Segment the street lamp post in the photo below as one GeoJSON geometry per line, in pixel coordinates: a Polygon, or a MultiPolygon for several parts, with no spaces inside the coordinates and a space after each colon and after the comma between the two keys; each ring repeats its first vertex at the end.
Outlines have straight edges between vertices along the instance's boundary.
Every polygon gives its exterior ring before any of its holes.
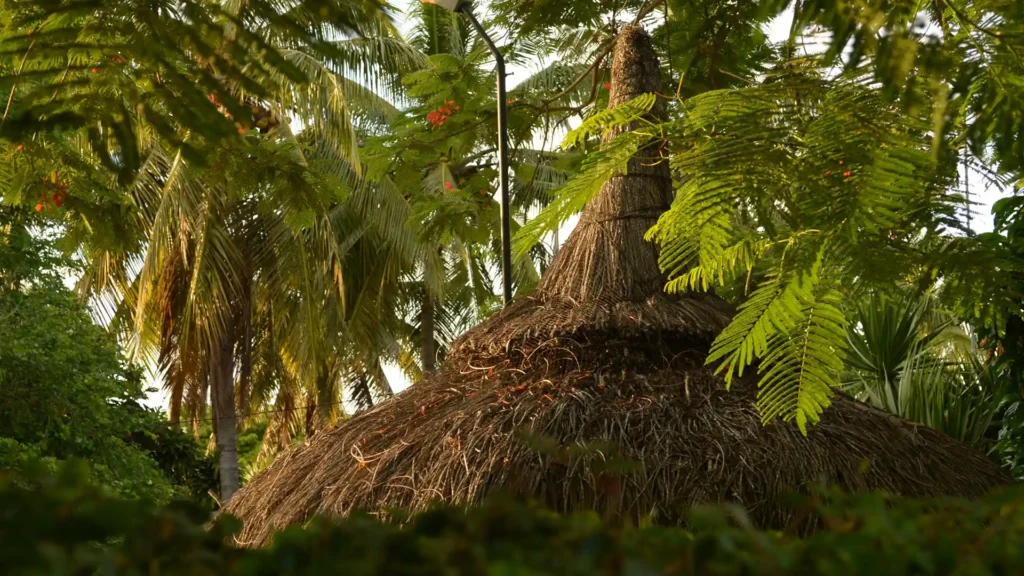
{"type": "Polygon", "coordinates": [[[503,291],[503,304],[508,305],[512,298],[512,282],[511,277],[512,269],[510,240],[511,232],[508,151],[506,74],[504,57],[473,13],[472,4],[469,0],[420,0],[426,3],[435,4],[447,10],[464,14],[471,24],[487,45],[496,60],[497,76],[498,140],[500,201],[501,209],[501,256],[503,291]]]}

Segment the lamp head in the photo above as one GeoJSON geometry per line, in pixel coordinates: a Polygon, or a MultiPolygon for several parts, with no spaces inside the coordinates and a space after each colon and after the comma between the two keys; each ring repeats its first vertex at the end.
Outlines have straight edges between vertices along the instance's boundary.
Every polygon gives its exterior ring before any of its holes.
{"type": "Polygon", "coordinates": [[[422,3],[430,4],[434,4],[440,7],[453,12],[459,11],[462,7],[463,4],[468,4],[468,0],[421,0],[422,3]]]}

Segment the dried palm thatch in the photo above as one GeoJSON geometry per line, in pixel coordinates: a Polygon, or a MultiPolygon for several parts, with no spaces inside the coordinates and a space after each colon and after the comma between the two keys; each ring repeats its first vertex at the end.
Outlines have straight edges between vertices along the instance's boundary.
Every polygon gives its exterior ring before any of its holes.
{"type": "MultiPolygon", "coordinates": [[[[344,515],[359,509],[387,517],[391,509],[420,510],[435,502],[471,504],[498,490],[529,495],[558,510],[598,509],[624,519],[652,515],[662,523],[682,523],[688,506],[708,501],[738,501],[763,527],[786,524],[792,512],[780,501],[780,494],[818,480],[851,489],[881,489],[912,496],[953,495],[975,497],[1009,480],[1000,470],[981,455],[939,433],[885,414],[841,395],[806,437],[785,422],[763,426],[756,408],[756,385],[748,380],[734,383],[731,391],[703,365],[711,342],[730,320],[730,309],[711,295],[666,296],[654,246],[643,241],[644,234],[671,202],[671,175],[655,149],[638,152],[626,174],[613,177],[589,205],[534,296],[521,299],[460,338],[449,355],[445,371],[419,383],[398,397],[321,434],[283,455],[235,496],[226,509],[244,520],[241,544],[260,545],[284,525],[303,522],[315,515],[344,515]],[[636,462],[636,467],[615,468],[623,462],[636,462]]],[[[613,65],[612,106],[660,89],[658,65],[648,37],[639,27],[626,27],[618,38],[613,65]]],[[[665,114],[661,104],[651,112],[656,118],[665,114]]]]}

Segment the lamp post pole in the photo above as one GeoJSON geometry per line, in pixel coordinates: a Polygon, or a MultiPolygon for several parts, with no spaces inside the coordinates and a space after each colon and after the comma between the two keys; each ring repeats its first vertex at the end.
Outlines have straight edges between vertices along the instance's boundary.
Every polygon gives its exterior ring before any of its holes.
{"type": "Polygon", "coordinates": [[[500,204],[501,208],[501,258],[503,293],[503,304],[507,306],[512,301],[512,267],[510,239],[511,235],[509,176],[506,74],[504,56],[473,13],[472,3],[468,0],[422,0],[423,2],[435,4],[453,12],[460,12],[466,16],[472,26],[484,41],[495,58],[497,77],[498,146],[500,204]]]}

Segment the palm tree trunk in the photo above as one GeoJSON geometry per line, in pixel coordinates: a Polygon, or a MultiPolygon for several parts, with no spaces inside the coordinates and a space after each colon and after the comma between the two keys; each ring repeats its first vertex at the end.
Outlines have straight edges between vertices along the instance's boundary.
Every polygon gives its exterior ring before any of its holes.
{"type": "Polygon", "coordinates": [[[185,382],[184,376],[179,368],[180,367],[173,363],[167,373],[167,377],[171,391],[168,404],[169,419],[170,423],[176,427],[180,426],[181,410],[184,394],[185,382]]]}
{"type": "Polygon", "coordinates": [[[240,414],[248,413],[251,388],[252,360],[252,277],[250,268],[244,282],[241,306],[241,314],[240,319],[242,323],[241,338],[239,386],[237,404],[237,409],[240,414]]]}
{"type": "Polygon", "coordinates": [[[218,343],[214,347],[210,356],[211,390],[215,423],[216,444],[219,452],[220,490],[221,504],[226,503],[240,487],[240,480],[237,443],[237,423],[234,388],[234,320],[229,316],[228,324],[218,343]]]}
{"type": "Polygon", "coordinates": [[[424,294],[421,309],[421,364],[425,376],[431,374],[436,370],[435,331],[435,324],[434,320],[435,312],[434,301],[426,285],[424,283],[424,294]]]}

